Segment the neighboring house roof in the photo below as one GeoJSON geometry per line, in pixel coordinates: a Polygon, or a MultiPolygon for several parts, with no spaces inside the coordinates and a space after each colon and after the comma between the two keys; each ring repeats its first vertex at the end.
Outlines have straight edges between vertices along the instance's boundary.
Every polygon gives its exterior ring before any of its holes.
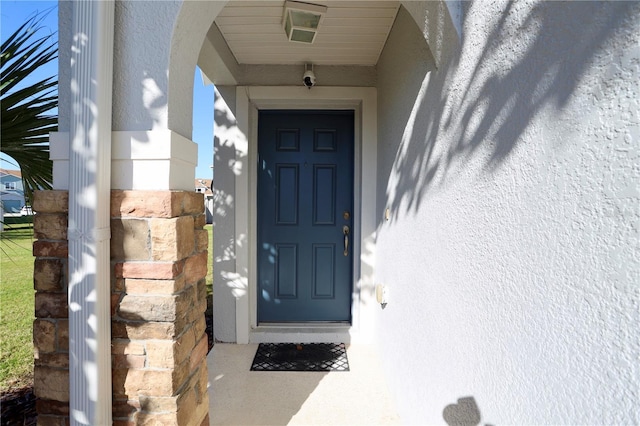
{"type": "Polygon", "coordinates": [[[196,178],[195,181],[195,190],[198,192],[203,193],[206,195],[212,195],[211,187],[212,183],[212,179],[206,179],[196,178]]]}
{"type": "Polygon", "coordinates": [[[20,170],[16,170],[0,169],[0,177],[11,176],[18,178],[22,178],[20,170]]]}
{"type": "Polygon", "coordinates": [[[6,191],[2,190],[4,191],[0,191],[0,196],[3,202],[4,201],[20,201],[23,205],[24,203],[24,197],[22,194],[15,191],[6,191]]]}
{"type": "Polygon", "coordinates": [[[9,201],[8,195],[9,193],[16,194],[22,199],[22,204],[24,204],[24,190],[21,176],[21,172],[17,170],[12,170],[0,169],[0,178],[2,193],[2,201],[9,201]]]}

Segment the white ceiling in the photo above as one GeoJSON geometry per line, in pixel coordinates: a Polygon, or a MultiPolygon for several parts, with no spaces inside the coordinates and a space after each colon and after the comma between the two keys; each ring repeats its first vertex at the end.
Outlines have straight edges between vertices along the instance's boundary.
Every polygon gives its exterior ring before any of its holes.
{"type": "Polygon", "coordinates": [[[399,7],[399,1],[361,0],[352,1],[338,0],[316,0],[312,3],[327,6],[327,11],[313,44],[303,44],[288,41],[282,26],[284,0],[276,1],[253,1],[240,0],[229,2],[218,16],[215,22],[239,64],[283,64],[287,65],[309,63],[320,65],[351,65],[372,66],[376,64],[383,48],[399,7]]]}

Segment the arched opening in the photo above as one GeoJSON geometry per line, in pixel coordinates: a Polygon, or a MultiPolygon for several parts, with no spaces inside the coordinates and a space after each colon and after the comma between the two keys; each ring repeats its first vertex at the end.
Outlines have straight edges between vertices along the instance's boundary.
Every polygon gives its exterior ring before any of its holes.
{"type": "MultiPolygon", "coordinates": [[[[372,103],[363,108],[365,98],[370,99],[365,88],[376,88],[376,64],[394,22],[400,3],[373,1],[366,4],[350,5],[329,1],[325,28],[318,35],[318,45],[312,49],[288,44],[280,24],[282,16],[282,2],[265,2],[259,5],[231,1],[222,8],[186,3],[181,8],[172,42],[169,89],[171,94],[179,84],[183,61],[197,62],[206,77],[216,84],[215,117],[215,158],[216,170],[214,184],[214,253],[209,253],[214,259],[214,327],[216,340],[228,342],[249,342],[251,329],[256,329],[256,290],[255,233],[255,179],[251,166],[256,160],[254,150],[258,110],[280,108],[352,108],[359,111],[357,131],[360,137],[366,132],[372,136],[366,140],[375,141],[375,120],[362,120],[362,110],[375,111],[375,95],[372,103]],[[312,63],[319,82],[312,90],[302,90],[302,75],[307,61],[312,63]],[[364,26],[364,34],[350,34],[343,31],[350,25],[341,26],[345,19],[353,27],[364,26]],[[190,54],[179,51],[184,46],[190,46],[190,54]],[[178,32],[182,28],[187,28],[188,21],[189,35],[178,32]],[[262,39],[267,40],[270,48],[259,45],[262,39]],[[322,47],[323,36],[328,47],[322,47]],[[197,53],[194,45],[201,46],[197,53]]],[[[372,265],[362,263],[355,265],[358,273],[354,278],[354,312],[358,312],[364,296],[371,297],[373,284],[364,282],[372,276],[372,265]]],[[[178,128],[180,117],[171,118],[176,113],[185,114],[182,108],[175,109],[181,102],[174,102],[169,95],[169,122],[178,128]]],[[[360,154],[374,160],[376,148],[375,144],[364,147],[360,154]]],[[[364,232],[355,246],[364,246],[370,232],[364,232]]],[[[356,194],[374,193],[375,189],[364,190],[358,183],[356,194]]],[[[367,211],[375,211],[375,201],[373,197],[367,211]]],[[[344,331],[347,339],[354,329],[347,327],[344,331]]],[[[359,182],[376,182],[361,175],[359,182]]],[[[375,176],[374,161],[366,164],[372,166],[371,175],[375,176]]],[[[275,335],[265,334],[260,338],[273,339],[275,335]]],[[[366,323],[355,317],[350,323],[366,323]]],[[[374,227],[375,215],[367,220],[374,227]]]]}
{"type": "MultiPolygon", "coordinates": [[[[304,55],[269,63],[240,60],[222,18],[243,37],[256,23],[243,24],[224,12],[225,2],[95,2],[80,0],[59,5],[67,24],[61,25],[60,132],[52,137],[55,191],[44,191],[35,205],[42,238],[33,243],[36,260],[36,322],[40,325],[36,377],[40,422],[60,424],[72,419],[86,424],[115,422],[177,424],[206,423],[208,378],[201,312],[204,266],[202,198],[194,192],[193,70],[211,58],[217,87],[233,117],[228,138],[220,138],[219,146],[229,147],[225,173],[231,187],[224,200],[235,209],[225,213],[231,224],[225,287],[230,296],[228,323],[235,342],[284,339],[286,327],[263,330],[254,322],[256,299],[261,296],[256,285],[255,184],[259,112],[271,109],[353,109],[359,160],[354,161],[354,198],[362,211],[355,213],[360,274],[352,297],[362,314],[353,316],[348,336],[362,335],[363,326],[371,327],[406,421],[437,423],[454,411],[469,419],[525,419],[613,423],[635,418],[632,370],[624,367],[638,340],[631,324],[633,278],[634,228],[621,226],[638,216],[627,206],[638,198],[627,182],[636,168],[628,147],[638,126],[633,102],[637,69],[638,6],[631,2],[589,3],[520,2],[492,3],[490,8],[464,2],[464,28],[470,37],[460,40],[460,22],[452,22],[448,7],[462,2],[326,1],[327,5],[349,9],[357,19],[382,5],[403,5],[405,22],[415,21],[416,52],[395,38],[384,45],[397,48],[381,64],[325,64],[304,55]],[[71,125],[76,106],[83,116],[114,117],[100,138],[94,131],[92,147],[113,148],[112,154],[99,155],[101,169],[111,168],[111,183],[90,158],[70,153],[92,126],[71,125]],[[81,260],[89,266],[101,259],[99,293],[88,290],[75,300],[66,285],[92,284],[79,278],[67,262],[81,260]],[[393,285],[390,305],[371,316],[375,282],[393,285]],[[71,68],[72,56],[85,52],[80,58],[104,77],[116,76],[113,86],[71,68]],[[317,86],[310,91],[300,83],[304,63],[316,63],[317,86]],[[106,220],[102,225],[78,229],[76,218],[85,217],[77,206],[106,220]],[[104,179],[100,188],[88,178],[89,192],[78,191],[79,168],[104,179]],[[68,362],[97,349],[100,355],[100,381],[93,365],[68,362]],[[100,240],[100,254],[83,256],[74,242],[100,240]],[[114,97],[113,104],[91,101],[95,86],[114,97]],[[584,356],[571,366],[566,363],[576,351],[584,356]],[[114,58],[114,73],[99,64],[114,58]],[[87,391],[73,384],[91,378],[87,391]],[[612,321],[593,321],[605,310],[612,321]],[[84,100],[71,100],[81,86],[84,100]],[[426,69],[412,66],[426,58],[426,69]],[[112,15],[115,48],[111,50],[112,15]],[[214,56],[200,54],[211,46],[214,56]],[[70,27],[84,35],[73,38],[70,27]],[[531,363],[531,353],[544,352],[531,363]],[[102,413],[97,421],[91,405],[102,413]]],[[[361,46],[352,33],[327,25],[338,38],[326,57],[335,57],[345,39],[361,46]]],[[[260,7],[281,8],[283,2],[240,2],[227,3],[252,14],[260,7]]],[[[272,56],[266,49],[248,57],[272,56]]]]}
{"type": "MultiPolygon", "coordinates": [[[[242,46],[251,45],[253,41],[237,34],[247,31],[246,25],[255,25],[251,17],[280,21],[282,2],[266,2],[262,5],[227,2],[224,9],[196,3],[183,3],[175,26],[169,68],[168,124],[176,132],[185,126],[183,120],[190,110],[183,107],[192,87],[185,91],[179,88],[186,85],[180,78],[197,64],[209,80],[215,84],[214,180],[213,184],[214,212],[213,264],[214,290],[213,310],[215,339],[224,342],[284,341],[301,337],[300,326],[273,328],[260,323],[257,318],[257,299],[262,296],[257,286],[256,227],[260,219],[256,214],[257,201],[256,172],[253,168],[257,161],[257,135],[259,111],[275,109],[348,109],[354,111],[354,124],[356,151],[354,193],[354,234],[359,235],[352,244],[355,252],[352,300],[352,316],[346,327],[329,329],[303,324],[314,335],[301,338],[319,340],[370,341],[373,337],[374,281],[373,248],[375,244],[376,217],[377,117],[379,113],[376,95],[376,65],[396,17],[401,2],[374,2],[369,3],[378,15],[390,12],[389,17],[371,16],[370,31],[376,32],[381,25],[380,44],[371,62],[351,62],[350,57],[334,64],[318,54],[317,62],[297,50],[292,61],[282,57],[271,59],[241,59],[242,46]],[[312,62],[318,79],[317,86],[309,90],[301,84],[306,62],[312,62]]],[[[348,36],[329,26],[334,42],[348,50],[348,36]]],[[[341,13],[360,15],[368,8],[360,3],[357,7],[344,7],[341,13]]],[[[326,51],[327,57],[338,56],[339,47],[334,46],[326,51]]],[[[361,48],[367,37],[357,38],[355,46],[361,48]]],[[[249,57],[261,58],[256,51],[249,51],[249,57]]],[[[326,2],[341,9],[342,2],[326,2]]]]}
{"type": "MultiPolygon", "coordinates": [[[[216,210],[219,218],[231,221],[219,227],[232,233],[216,256],[233,264],[219,271],[230,299],[220,321],[230,334],[229,341],[246,342],[251,339],[282,339],[282,330],[261,330],[262,335],[250,335],[255,323],[257,299],[255,245],[255,174],[257,117],[260,110],[279,109],[353,110],[356,151],[354,166],[354,228],[360,235],[350,245],[355,253],[352,310],[366,312],[372,293],[372,261],[367,250],[374,244],[375,220],[375,181],[377,124],[375,63],[393,23],[399,2],[375,1],[359,4],[327,1],[336,21],[353,19],[370,22],[363,26],[378,37],[374,45],[370,45],[371,34],[352,36],[327,23],[325,34],[333,37],[333,45],[308,54],[308,49],[294,49],[284,55],[252,50],[242,59],[232,33],[246,33],[246,25],[232,13],[223,13],[228,3],[230,12],[243,9],[257,19],[265,18],[262,8],[270,9],[270,19],[280,35],[281,2],[248,3],[240,2],[196,2],[147,4],[138,2],[119,2],[115,4],[114,68],[113,141],[111,200],[101,193],[101,200],[110,205],[110,227],[101,228],[101,237],[111,231],[110,259],[115,286],[111,290],[111,345],[101,345],[104,353],[113,357],[113,412],[124,418],[150,419],[164,411],[166,401],[171,406],[166,418],[180,422],[189,410],[178,410],[182,398],[198,407],[198,415],[204,416],[206,377],[200,316],[203,265],[202,210],[194,196],[193,73],[198,64],[216,85],[224,105],[215,103],[216,125],[228,132],[217,136],[217,151],[232,190],[220,193],[230,210],[216,210]],[[319,80],[312,91],[302,86],[302,72],[310,61],[319,80]],[[160,400],[170,394],[172,401],[160,400]]],[[[347,338],[371,325],[365,315],[353,316],[348,327],[340,331],[347,338]]],[[[68,163],[64,153],[56,158],[58,186],[61,190],[76,177],[60,173],[68,163]]],[[[72,93],[61,93],[64,104],[62,119],[69,122],[72,93]]],[[[70,74],[63,68],[60,80],[72,87],[70,74]]],[[[84,342],[76,341],[72,353],[83,350],[84,342]]],[[[67,19],[78,11],[65,6],[67,19]]],[[[71,34],[66,34],[67,48],[73,45],[71,34]]],[[[55,204],[55,212],[64,215],[64,208],[55,204]]],[[[110,403],[102,403],[101,410],[108,412],[110,403]]],[[[335,330],[325,333],[323,340],[335,334],[335,330]]],[[[55,135],[62,143],[65,134],[55,135]]],[[[100,46],[93,50],[100,57],[100,46]]]]}

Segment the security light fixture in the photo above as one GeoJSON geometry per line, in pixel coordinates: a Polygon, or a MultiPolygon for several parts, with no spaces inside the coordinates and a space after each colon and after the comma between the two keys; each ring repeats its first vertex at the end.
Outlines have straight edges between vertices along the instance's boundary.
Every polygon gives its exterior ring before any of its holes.
{"type": "Polygon", "coordinates": [[[310,44],[314,42],[317,31],[325,13],[328,7],[318,5],[293,1],[286,1],[284,6],[283,27],[289,41],[310,44]]]}

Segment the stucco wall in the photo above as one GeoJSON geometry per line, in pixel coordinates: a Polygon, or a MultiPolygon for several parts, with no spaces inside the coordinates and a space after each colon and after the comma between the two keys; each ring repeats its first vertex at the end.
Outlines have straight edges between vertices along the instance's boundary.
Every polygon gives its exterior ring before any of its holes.
{"type": "Polygon", "coordinates": [[[71,103],[72,95],[70,90],[64,90],[64,88],[70,87],[71,79],[71,69],[68,65],[71,61],[71,49],[67,46],[71,46],[72,40],[73,4],[70,2],[58,2],[58,68],[58,83],[59,87],[58,96],[58,129],[61,133],[70,131],[71,109],[71,103]]]}
{"type": "Polygon", "coordinates": [[[236,140],[237,124],[235,116],[230,105],[235,106],[235,88],[227,88],[223,97],[216,86],[215,96],[214,125],[214,161],[213,200],[214,206],[213,229],[213,292],[215,296],[213,300],[213,329],[215,341],[228,342],[236,342],[236,298],[233,292],[236,267],[236,229],[235,224],[236,198],[235,175],[232,168],[235,163],[237,152],[234,142],[236,140]],[[226,97],[233,94],[233,103],[226,97]]]}
{"type": "MultiPolygon", "coordinates": [[[[114,47],[116,54],[114,58],[114,85],[113,90],[115,94],[113,102],[113,130],[153,130],[167,127],[168,67],[170,52],[170,44],[174,23],[180,7],[179,2],[162,2],[157,4],[146,1],[116,1],[116,18],[114,32],[114,47]]],[[[186,132],[183,136],[190,137],[190,132],[186,132]]]]}
{"type": "MultiPolygon", "coordinates": [[[[404,423],[433,424],[465,419],[490,424],[626,424],[640,422],[640,326],[640,269],[638,256],[640,132],[639,114],[640,4],[634,2],[580,3],[513,1],[464,3],[463,34],[457,49],[445,51],[437,65],[419,37],[422,32],[402,9],[378,65],[379,113],[377,281],[389,286],[389,304],[377,316],[378,340],[404,423]],[[390,219],[385,222],[383,212],[390,207],[390,219]]],[[[439,46],[456,46],[456,31],[445,20],[439,46]]],[[[411,2],[416,9],[434,6],[411,2]]]]}
{"type": "Polygon", "coordinates": [[[213,19],[224,6],[225,1],[207,2],[191,2],[117,1],[115,12],[114,45],[116,53],[114,60],[114,85],[113,130],[154,130],[168,128],[187,138],[191,138],[192,129],[193,85],[193,71],[204,39],[213,19]]]}

